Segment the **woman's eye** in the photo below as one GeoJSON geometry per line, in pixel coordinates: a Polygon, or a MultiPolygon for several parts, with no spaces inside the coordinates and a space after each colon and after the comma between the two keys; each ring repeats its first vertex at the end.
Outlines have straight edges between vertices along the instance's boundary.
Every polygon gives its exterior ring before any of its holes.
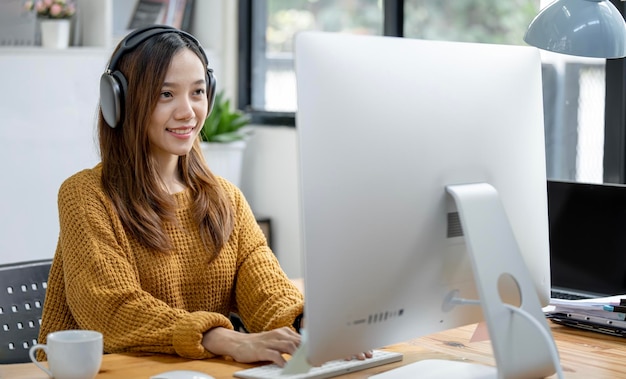
{"type": "Polygon", "coordinates": [[[195,92],[195,94],[200,94],[202,95],[206,93],[206,90],[203,88],[199,89],[198,88],[195,92]]]}
{"type": "Polygon", "coordinates": [[[165,91],[167,92],[162,92],[161,95],[161,97],[166,98],[172,97],[172,93],[170,92],[165,91]]]}

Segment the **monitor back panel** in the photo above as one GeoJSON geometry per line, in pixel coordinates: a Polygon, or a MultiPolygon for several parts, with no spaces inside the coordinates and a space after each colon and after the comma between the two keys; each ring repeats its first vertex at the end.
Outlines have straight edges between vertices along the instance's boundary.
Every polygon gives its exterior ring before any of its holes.
{"type": "Polygon", "coordinates": [[[316,363],[465,324],[481,321],[481,307],[446,307],[450,294],[472,299],[478,298],[463,236],[448,235],[448,215],[454,214],[454,204],[445,189],[448,184],[487,182],[497,188],[530,271],[547,302],[550,275],[540,55],[536,49],[522,46],[501,46],[311,32],[298,34],[295,44],[298,97],[297,122],[304,253],[305,257],[306,326],[309,339],[309,361],[316,363]]]}

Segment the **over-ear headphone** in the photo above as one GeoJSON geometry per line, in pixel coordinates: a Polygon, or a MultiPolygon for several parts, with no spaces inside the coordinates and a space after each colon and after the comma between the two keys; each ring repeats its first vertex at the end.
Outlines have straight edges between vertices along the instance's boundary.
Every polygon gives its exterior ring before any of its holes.
{"type": "Polygon", "coordinates": [[[143,42],[157,35],[168,33],[176,33],[185,37],[197,46],[207,64],[207,94],[209,107],[208,112],[212,109],[215,97],[216,81],[212,69],[208,67],[208,59],[202,47],[197,39],[187,32],[165,25],[153,25],[137,29],[129,34],[121,41],[118,50],[111,58],[106,70],[102,75],[100,81],[100,105],[104,120],[112,129],[122,125],[125,108],[125,97],[127,92],[128,84],[127,80],[121,72],[117,70],[117,64],[123,55],[131,51],[143,42]]]}

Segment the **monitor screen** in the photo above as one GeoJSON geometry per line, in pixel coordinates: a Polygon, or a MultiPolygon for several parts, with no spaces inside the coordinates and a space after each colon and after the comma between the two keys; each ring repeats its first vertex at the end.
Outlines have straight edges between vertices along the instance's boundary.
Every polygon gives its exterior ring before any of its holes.
{"type": "MultiPolygon", "coordinates": [[[[450,184],[489,183],[497,192],[542,306],[549,301],[550,279],[540,52],[530,47],[430,41],[402,38],[309,32],[296,35],[295,52],[298,103],[296,130],[298,134],[306,303],[305,307],[309,361],[314,364],[482,320],[481,306],[445,306],[452,293],[467,299],[479,299],[470,260],[454,200],[445,190],[450,184]]],[[[499,239],[496,227],[483,233],[486,240],[499,239]]]]}
{"type": "Polygon", "coordinates": [[[626,191],[626,185],[612,184],[583,183],[557,180],[548,180],[548,206],[551,264],[551,281],[553,289],[583,296],[600,297],[622,294],[626,293],[626,260],[624,256],[626,249],[626,191]]]}

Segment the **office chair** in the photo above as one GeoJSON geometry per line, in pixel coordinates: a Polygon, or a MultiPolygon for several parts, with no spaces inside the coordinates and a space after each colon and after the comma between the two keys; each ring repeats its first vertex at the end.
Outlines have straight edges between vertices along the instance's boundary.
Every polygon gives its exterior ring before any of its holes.
{"type": "Polygon", "coordinates": [[[37,260],[35,261],[22,262],[0,265],[0,364],[21,363],[30,362],[29,350],[32,345],[36,344],[40,327],[43,305],[51,263],[51,260],[37,260]]]}

